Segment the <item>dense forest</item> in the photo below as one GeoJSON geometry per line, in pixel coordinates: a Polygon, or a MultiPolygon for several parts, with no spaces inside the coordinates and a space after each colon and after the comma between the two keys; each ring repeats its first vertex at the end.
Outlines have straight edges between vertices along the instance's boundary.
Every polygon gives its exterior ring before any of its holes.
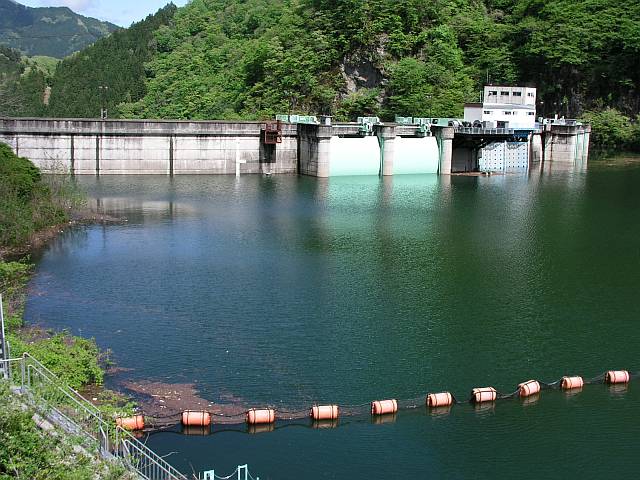
{"type": "Polygon", "coordinates": [[[542,113],[580,116],[584,110],[610,106],[631,114],[638,112],[640,95],[640,3],[635,1],[589,0],[484,0],[393,1],[321,0],[196,0],[178,11],[172,25],[157,31],[157,54],[148,66],[148,93],[141,101],[124,105],[121,113],[131,116],[210,118],[266,116],[291,110],[314,113],[331,113],[345,118],[366,112],[392,118],[395,113],[411,115],[461,115],[462,102],[477,99],[484,82],[533,84],[539,88],[542,113]]]}
{"type": "Polygon", "coordinates": [[[54,65],[48,57],[35,57],[31,58],[23,57],[19,51],[0,45],[0,116],[42,116],[48,114],[44,100],[45,90],[47,86],[47,79],[51,76],[54,65]]]}
{"type": "Polygon", "coordinates": [[[172,4],[146,20],[114,35],[63,61],[48,81],[52,87],[51,102],[45,114],[56,116],[98,116],[102,103],[108,106],[110,116],[203,119],[264,118],[285,112],[331,114],[343,120],[367,113],[389,119],[396,114],[419,116],[460,116],[464,102],[477,100],[485,83],[525,84],[539,88],[539,114],[589,118],[605,122],[612,116],[626,124],[635,121],[640,108],[640,2],[629,0],[409,0],[401,2],[391,0],[195,0],[177,10],[172,4]]]}
{"type": "Polygon", "coordinates": [[[173,4],[169,4],[154,15],[150,15],[143,21],[133,24],[130,28],[117,31],[82,51],[65,59],[58,65],[54,76],[50,81],[52,89],[47,115],[58,117],[100,117],[101,108],[106,108],[110,115],[117,114],[116,104],[137,101],[145,95],[146,63],[150,61],[157,50],[154,32],[173,18],[176,8],[173,4]]]}

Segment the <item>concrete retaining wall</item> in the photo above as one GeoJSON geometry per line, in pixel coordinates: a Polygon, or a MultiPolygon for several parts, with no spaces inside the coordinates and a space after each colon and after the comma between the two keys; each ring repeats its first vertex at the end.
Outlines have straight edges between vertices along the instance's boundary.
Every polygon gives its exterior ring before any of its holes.
{"type": "Polygon", "coordinates": [[[282,143],[272,146],[263,144],[260,122],[222,122],[107,120],[0,119],[0,141],[9,144],[17,154],[28,158],[45,171],[65,170],[78,174],[234,174],[238,162],[242,173],[297,173],[297,134],[295,125],[283,124],[282,143]]]}

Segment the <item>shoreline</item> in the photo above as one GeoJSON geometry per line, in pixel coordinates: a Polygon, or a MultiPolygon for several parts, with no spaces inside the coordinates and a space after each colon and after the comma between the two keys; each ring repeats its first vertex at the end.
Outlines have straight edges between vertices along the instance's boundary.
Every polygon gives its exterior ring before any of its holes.
{"type": "Polygon", "coordinates": [[[26,243],[18,246],[0,246],[0,261],[20,261],[29,256],[44,248],[60,234],[71,228],[88,225],[114,225],[127,223],[127,219],[115,217],[110,215],[98,213],[88,209],[71,213],[71,219],[67,221],[34,232],[26,243]]]}
{"type": "MultiPolygon", "coordinates": [[[[199,396],[194,384],[171,384],[153,380],[118,380],[114,378],[118,373],[131,370],[131,368],[113,364],[109,358],[110,348],[102,349],[98,345],[95,360],[104,375],[102,383],[89,382],[77,387],[78,391],[89,401],[114,417],[139,412],[149,416],[159,418],[166,417],[168,412],[175,412],[176,419],[183,410],[207,409],[223,415],[237,415],[239,411],[236,404],[217,404],[199,396]],[[104,381],[107,377],[113,380],[113,388],[104,387],[104,381]]],[[[21,324],[7,329],[7,335],[13,335],[27,346],[49,341],[61,335],[65,344],[70,349],[77,338],[90,342],[94,340],[80,335],[74,335],[65,330],[57,331],[41,324],[26,324],[23,312],[24,304],[29,293],[27,285],[34,274],[35,264],[30,263],[31,256],[44,249],[61,234],[70,229],[91,225],[117,225],[127,223],[128,219],[100,213],[88,209],[74,212],[71,220],[34,232],[26,243],[13,247],[0,247],[0,262],[6,263],[17,262],[30,266],[22,283],[13,294],[12,310],[19,315],[21,324]]],[[[162,426],[179,424],[179,418],[175,421],[162,426]]],[[[241,408],[243,416],[246,410],[243,405],[241,408]]],[[[5,312],[9,316],[12,312],[5,312]]]]}

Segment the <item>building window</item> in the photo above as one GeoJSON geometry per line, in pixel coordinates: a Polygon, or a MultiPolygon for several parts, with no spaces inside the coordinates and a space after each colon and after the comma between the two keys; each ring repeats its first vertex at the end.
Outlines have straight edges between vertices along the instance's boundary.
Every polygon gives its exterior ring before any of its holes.
{"type": "Polygon", "coordinates": [[[534,97],[534,93],[530,92],[526,95],[529,97],[534,97]]]}
{"type": "Polygon", "coordinates": [[[492,114],[492,111],[486,110],[482,112],[484,113],[482,114],[488,115],[492,114]]]}
{"type": "Polygon", "coordinates": [[[501,96],[509,96],[510,92],[506,91],[501,91],[501,96]]]}
{"type": "Polygon", "coordinates": [[[536,115],[535,114],[535,112],[527,112],[527,115],[532,116],[536,115]]]}
{"type": "Polygon", "coordinates": [[[515,90],[512,94],[514,95],[512,96],[519,97],[521,96],[521,92],[517,92],[515,90]]]}
{"type": "Polygon", "coordinates": [[[510,115],[513,113],[510,111],[505,111],[504,114],[506,115],[510,115]]]}
{"type": "Polygon", "coordinates": [[[488,91],[488,96],[497,96],[497,91],[488,91]]]}

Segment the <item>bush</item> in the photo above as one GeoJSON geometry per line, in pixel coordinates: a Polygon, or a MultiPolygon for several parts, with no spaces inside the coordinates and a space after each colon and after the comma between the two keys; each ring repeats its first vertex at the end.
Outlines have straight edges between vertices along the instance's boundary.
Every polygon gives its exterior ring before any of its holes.
{"type": "Polygon", "coordinates": [[[95,384],[99,385],[103,383],[104,373],[99,364],[100,352],[94,340],[69,335],[67,332],[58,333],[50,337],[46,335],[40,335],[44,332],[35,330],[34,339],[29,340],[24,331],[21,338],[9,333],[9,339],[11,346],[12,356],[20,355],[24,352],[28,352],[71,387],[77,389],[89,384],[95,384]]]}
{"type": "Polygon", "coordinates": [[[614,108],[605,108],[607,109],[590,111],[585,112],[582,119],[591,124],[592,129],[591,140],[595,146],[604,149],[630,149],[635,147],[638,143],[637,136],[640,131],[640,127],[632,122],[630,118],[614,108]]]}
{"type": "Polygon", "coordinates": [[[24,305],[24,288],[33,265],[19,262],[0,262],[0,289],[3,293],[3,304],[6,315],[6,326],[13,356],[18,356],[27,351],[72,387],[76,389],[88,384],[103,384],[104,373],[100,365],[101,355],[95,341],[69,335],[66,331],[52,336],[44,330],[23,328],[22,314],[24,305]]]}
{"type": "Polygon", "coordinates": [[[44,228],[64,222],[68,220],[70,208],[82,205],[82,197],[68,175],[43,176],[35,165],[27,159],[16,156],[9,146],[0,143],[0,246],[18,246],[26,243],[35,232],[44,228]]]}
{"type": "Polygon", "coordinates": [[[87,480],[99,478],[108,479],[125,478],[122,468],[114,464],[108,464],[82,453],[77,452],[68,437],[49,435],[39,430],[32,418],[34,411],[25,410],[11,394],[5,381],[0,381],[0,479],[14,478],[40,480],[62,479],[87,480]]]}
{"type": "Polygon", "coordinates": [[[36,185],[40,179],[40,173],[33,163],[26,159],[15,155],[9,146],[5,144],[0,144],[0,176],[2,179],[2,185],[9,191],[13,191],[15,195],[22,199],[26,199],[30,198],[36,185]]]}
{"type": "Polygon", "coordinates": [[[0,262],[0,292],[2,292],[2,296],[5,318],[5,325],[7,329],[17,328],[22,326],[22,314],[24,302],[24,289],[32,266],[26,263],[18,262],[0,262]]]}

